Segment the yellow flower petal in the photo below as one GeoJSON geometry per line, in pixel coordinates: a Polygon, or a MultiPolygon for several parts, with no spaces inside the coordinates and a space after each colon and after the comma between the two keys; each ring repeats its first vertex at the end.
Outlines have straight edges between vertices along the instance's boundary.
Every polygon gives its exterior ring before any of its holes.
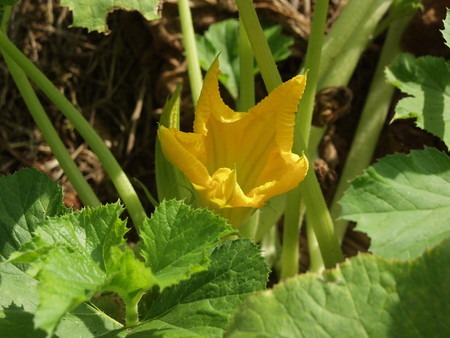
{"type": "Polygon", "coordinates": [[[218,79],[219,65],[217,59],[206,74],[202,91],[196,109],[193,133],[184,133],[177,130],[160,127],[159,134],[164,155],[185,174],[199,194],[200,204],[218,210],[226,208],[254,208],[261,207],[267,199],[292,189],[304,179],[308,166],[307,158],[291,153],[294,131],[295,113],[306,84],[306,76],[297,76],[279,86],[262,101],[246,113],[234,111],[225,104],[220,96],[218,79]]]}
{"type": "Polygon", "coordinates": [[[192,133],[184,133],[172,128],[167,128],[161,125],[158,130],[158,136],[160,140],[161,147],[166,158],[179,168],[192,183],[200,186],[210,179],[209,174],[202,162],[202,157],[201,142],[202,136],[192,133]]]}

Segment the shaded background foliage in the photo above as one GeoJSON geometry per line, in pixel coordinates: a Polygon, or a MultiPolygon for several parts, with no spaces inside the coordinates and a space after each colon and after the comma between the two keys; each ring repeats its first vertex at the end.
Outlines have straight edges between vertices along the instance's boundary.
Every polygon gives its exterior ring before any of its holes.
{"type": "MultiPolygon", "coordinates": [[[[16,11],[10,21],[9,34],[14,43],[38,66],[88,119],[110,147],[129,176],[140,180],[156,195],[154,180],[154,145],[158,120],[163,105],[178,83],[182,83],[182,129],[187,130],[192,127],[193,109],[190,97],[179,22],[175,0],[168,0],[164,2],[162,19],[147,23],[138,12],[114,11],[108,18],[110,34],[87,33],[85,29],[69,28],[72,14],[56,0],[23,0],[16,7],[16,11]]],[[[36,167],[64,185],[66,205],[81,206],[77,196],[35,125],[6,69],[4,62],[0,60],[0,175],[9,174],[23,167],[36,167]]],[[[384,36],[380,35],[368,46],[349,85],[353,99],[341,118],[330,126],[320,147],[320,158],[314,163],[326,196],[331,199],[337,178],[349,147],[377,60],[384,36]]],[[[283,79],[288,79],[296,73],[306,51],[313,0],[256,0],[256,4],[261,20],[282,25],[284,33],[294,38],[291,57],[278,65],[283,79]]],[[[115,202],[118,197],[96,158],[70,124],[42,95],[44,106],[78,165],[103,202],[115,202]]],[[[425,0],[424,12],[418,13],[405,33],[403,41],[404,49],[418,56],[428,54],[450,58],[449,50],[443,47],[441,33],[446,1],[425,0]]],[[[415,127],[411,121],[405,120],[385,125],[376,153],[377,158],[393,152],[406,152],[412,149],[419,149],[426,145],[445,149],[441,140],[415,127]]],[[[238,15],[233,0],[192,0],[191,4],[197,33],[205,31],[210,24],[238,15]]],[[[362,234],[350,230],[344,242],[344,249],[348,256],[367,249],[368,239],[362,234]]],[[[330,0],[328,27],[332,25],[345,4],[346,0],[330,0]]],[[[303,235],[301,270],[307,267],[306,242],[303,235]]],[[[261,79],[257,78],[257,101],[266,94],[261,79]]],[[[146,203],[146,208],[151,209],[150,203],[146,203]]],[[[139,191],[144,201],[144,192],[139,191]]]]}

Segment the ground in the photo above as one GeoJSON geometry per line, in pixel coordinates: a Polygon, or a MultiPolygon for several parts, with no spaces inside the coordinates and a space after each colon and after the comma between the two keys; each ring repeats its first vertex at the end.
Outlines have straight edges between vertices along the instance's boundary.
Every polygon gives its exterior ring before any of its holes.
{"type": "MultiPolygon", "coordinates": [[[[147,22],[136,12],[116,11],[108,16],[110,34],[88,33],[85,29],[69,28],[72,14],[55,0],[23,0],[17,5],[9,27],[9,37],[37,65],[86,117],[107,143],[128,175],[142,182],[155,194],[154,171],[154,146],[158,119],[163,105],[178,83],[183,83],[182,102],[182,127],[187,130],[192,125],[193,107],[191,103],[176,3],[172,0],[164,1],[162,20],[147,22]]],[[[31,117],[14,84],[2,59],[0,61],[0,175],[9,174],[23,167],[36,167],[64,185],[66,204],[78,209],[82,205],[31,117]]],[[[331,197],[354,132],[355,126],[370,83],[369,79],[375,68],[384,37],[380,35],[369,45],[361,60],[348,88],[342,91],[353,98],[351,102],[344,101],[343,116],[331,124],[321,147],[321,158],[315,165],[327,199],[331,197]]],[[[285,33],[295,38],[291,58],[278,64],[284,80],[294,75],[305,54],[311,15],[311,0],[256,0],[258,13],[264,20],[282,25],[285,33]]],[[[74,159],[103,202],[117,201],[118,197],[95,155],[86,145],[70,123],[43,95],[39,94],[46,110],[74,159]]],[[[425,1],[424,10],[417,14],[404,36],[403,45],[405,50],[416,55],[430,54],[450,58],[449,50],[444,47],[439,30],[445,14],[445,1],[425,1]]],[[[444,149],[442,141],[415,127],[413,121],[401,121],[390,124],[387,120],[374,159],[393,152],[406,152],[426,145],[444,149]]],[[[213,22],[237,15],[234,1],[218,0],[191,0],[196,31],[201,33],[213,22]]],[[[344,242],[344,250],[348,255],[367,250],[369,239],[357,232],[349,231],[344,242]]],[[[345,0],[331,0],[328,27],[332,25],[345,4],[345,0]]],[[[302,270],[307,266],[306,241],[302,241],[302,270]]],[[[261,79],[257,79],[258,100],[265,95],[261,79]]],[[[137,188],[148,211],[152,208],[141,189],[137,188]]]]}

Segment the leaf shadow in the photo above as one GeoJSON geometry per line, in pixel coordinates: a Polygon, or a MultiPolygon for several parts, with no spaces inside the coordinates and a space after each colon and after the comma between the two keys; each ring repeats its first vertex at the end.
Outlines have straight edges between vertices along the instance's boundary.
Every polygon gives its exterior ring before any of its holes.
{"type": "Polygon", "coordinates": [[[0,319],[0,327],[1,337],[10,338],[16,337],[27,338],[37,338],[46,337],[46,332],[40,329],[35,329],[33,321],[34,316],[32,313],[25,311],[22,306],[17,306],[14,302],[6,308],[3,308],[4,317],[0,319]]]}

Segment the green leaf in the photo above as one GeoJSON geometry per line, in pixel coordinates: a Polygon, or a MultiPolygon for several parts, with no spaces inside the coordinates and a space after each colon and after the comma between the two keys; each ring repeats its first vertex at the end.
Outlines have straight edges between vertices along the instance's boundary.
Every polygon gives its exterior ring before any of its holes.
{"type": "Polygon", "coordinates": [[[155,283],[155,279],[144,263],[136,259],[131,249],[127,247],[123,237],[126,232],[125,222],[118,218],[124,209],[117,203],[92,209],[88,208],[60,217],[51,218],[45,221],[37,228],[33,239],[22,247],[20,252],[15,253],[10,257],[13,262],[31,263],[30,273],[38,279],[39,304],[35,316],[35,326],[51,333],[65,313],[72,310],[95,295],[105,291],[113,291],[119,294],[127,305],[136,303],[143,292],[151,288],[155,283]]]}
{"type": "Polygon", "coordinates": [[[450,236],[450,157],[434,148],[427,148],[420,151],[412,151],[409,155],[398,154],[389,156],[382,159],[354,180],[341,201],[343,218],[357,222],[357,230],[366,232],[371,238],[371,251],[375,254],[388,258],[406,259],[418,257],[427,249],[431,248],[450,236]]]}
{"type": "Polygon", "coordinates": [[[105,279],[105,274],[94,262],[89,260],[83,254],[66,247],[57,247],[48,253],[36,278],[40,281],[38,286],[39,296],[39,304],[35,316],[35,326],[41,328],[48,332],[52,332],[56,325],[66,312],[73,309],[83,302],[88,300],[100,291],[102,285],[105,279]]]}
{"type": "Polygon", "coordinates": [[[12,175],[0,178],[0,260],[5,259],[13,252],[19,249],[21,244],[31,239],[32,233],[36,228],[37,224],[48,217],[58,215],[69,211],[63,205],[62,189],[45,174],[34,169],[25,169],[12,175]]]}
{"type": "MultiPolygon", "coordinates": [[[[286,35],[282,34],[282,25],[276,25],[271,26],[267,25],[264,25],[264,34],[266,38],[268,43],[274,59],[276,62],[284,60],[288,58],[291,54],[290,48],[294,43],[294,39],[286,35]]],[[[260,71],[258,65],[255,66],[257,73],[261,72],[260,71]]]]}
{"type": "Polygon", "coordinates": [[[447,9],[447,13],[446,17],[444,21],[444,29],[442,30],[442,34],[444,38],[446,44],[450,49],[450,9],[447,9]]]}
{"type": "Polygon", "coordinates": [[[60,324],[54,334],[59,337],[71,337],[76,332],[77,337],[89,338],[90,337],[98,337],[111,331],[123,327],[123,325],[109,317],[102,312],[92,307],[87,304],[83,303],[69,313],[66,314],[62,319],[60,324]]]}
{"type": "Polygon", "coordinates": [[[75,0],[61,0],[61,5],[69,7],[73,12],[73,26],[88,28],[88,31],[94,31],[105,32],[109,30],[106,22],[108,14],[113,11],[119,9],[131,11],[132,10],[138,11],[148,20],[154,20],[160,18],[160,9],[162,5],[162,0],[87,0],[83,1],[75,0]]]}
{"type": "MultiPolygon", "coordinates": [[[[0,337],[46,337],[45,331],[34,328],[34,313],[37,307],[38,301],[37,281],[10,263],[0,263],[0,337]]],[[[121,327],[122,325],[99,311],[85,304],[81,304],[79,307],[64,316],[56,332],[59,337],[70,337],[73,332],[77,332],[78,336],[86,338],[96,336],[121,327]]]]}
{"type": "Polygon", "coordinates": [[[45,332],[42,330],[35,330],[33,322],[33,314],[36,309],[38,302],[37,281],[12,264],[2,262],[0,266],[0,336],[5,337],[19,337],[24,336],[41,337],[45,337],[45,332]]]}
{"type": "MultiPolygon", "coordinates": [[[[149,307],[145,310],[147,321],[140,325],[129,330],[119,330],[133,337],[149,337],[155,332],[163,332],[164,337],[222,337],[224,330],[236,309],[249,294],[264,289],[267,279],[268,269],[256,246],[247,240],[228,241],[214,249],[211,256],[211,263],[208,270],[197,274],[175,286],[168,288],[158,295],[148,295],[146,299],[149,307]]],[[[119,331],[109,333],[111,337],[116,336],[119,331]]]]}
{"type": "Polygon", "coordinates": [[[38,301],[38,294],[36,289],[37,285],[37,281],[12,264],[3,262],[0,265],[0,307],[5,308],[13,304],[27,311],[33,312],[36,309],[38,301]]]}
{"type": "Polygon", "coordinates": [[[141,254],[156,277],[161,290],[188,278],[194,274],[206,270],[210,261],[211,249],[220,242],[221,238],[236,232],[222,218],[205,209],[192,209],[180,201],[171,200],[162,202],[150,219],[145,221],[141,231],[141,254]]]}
{"type": "Polygon", "coordinates": [[[392,64],[386,71],[387,81],[400,89],[402,92],[411,96],[401,100],[396,107],[396,113],[393,119],[406,118],[416,118],[416,124],[421,128],[426,130],[443,139],[447,146],[450,146],[450,66],[448,62],[441,58],[427,56],[416,58],[409,54],[401,54],[396,58],[392,64]]]}
{"type": "Polygon", "coordinates": [[[450,297],[450,243],[446,242],[413,261],[403,262],[386,260],[369,254],[362,254],[347,261],[334,270],[325,272],[321,275],[309,273],[288,280],[274,287],[274,289],[253,295],[247,298],[237,312],[225,336],[234,338],[255,337],[318,337],[336,338],[359,337],[447,337],[450,326],[450,312],[448,304],[450,297]]]}
{"type": "Polygon", "coordinates": [[[197,48],[201,67],[205,70],[209,69],[215,58],[219,55],[221,73],[219,76],[219,80],[226,88],[234,99],[236,100],[238,96],[239,86],[239,66],[237,36],[238,38],[238,21],[235,19],[229,19],[211,25],[203,36],[196,35],[197,48]]]}
{"type": "MultiPolygon", "coordinates": [[[[226,88],[234,100],[238,99],[239,91],[239,76],[240,72],[239,65],[238,36],[238,30],[239,24],[237,19],[228,19],[217,23],[212,24],[203,35],[196,35],[196,40],[200,64],[204,70],[208,70],[215,58],[219,55],[221,73],[219,76],[219,80],[226,88]]],[[[271,26],[265,25],[264,32],[273,56],[276,62],[283,60],[290,56],[290,47],[295,42],[292,38],[282,34],[282,27],[278,25],[271,26]]],[[[254,74],[259,73],[259,68],[255,65],[254,74]]]]}

